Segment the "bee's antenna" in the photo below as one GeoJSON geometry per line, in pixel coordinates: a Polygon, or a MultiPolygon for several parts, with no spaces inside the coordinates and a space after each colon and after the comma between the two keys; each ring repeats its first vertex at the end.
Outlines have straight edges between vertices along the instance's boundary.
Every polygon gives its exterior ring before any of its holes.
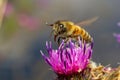
{"type": "Polygon", "coordinates": [[[48,22],[45,22],[46,25],[48,25],[48,22]]]}
{"type": "Polygon", "coordinates": [[[53,26],[53,24],[48,24],[48,22],[46,22],[44,23],[48,26],[53,26]]]}
{"type": "MultiPolygon", "coordinates": [[[[53,26],[53,24],[48,24],[48,22],[46,22],[44,23],[48,26],[53,26]]],[[[54,31],[53,29],[50,34],[50,38],[51,38],[54,31]]]]}

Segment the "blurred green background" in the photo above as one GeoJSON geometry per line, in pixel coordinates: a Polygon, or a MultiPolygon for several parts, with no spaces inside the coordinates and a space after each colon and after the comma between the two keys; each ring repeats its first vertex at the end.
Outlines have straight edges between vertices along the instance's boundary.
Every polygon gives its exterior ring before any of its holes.
{"type": "Polygon", "coordinates": [[[52,80],[55,78],[55,74],[51,71],[49,67],[43,60],[43,59],[40,54],[40,50],[41,50],[46,53],[45,48],[45,42],[48,41],[52,41],[54,49],[55,47],[56,49],[56,44],[53,40],[53,37],[50,37],[51,27],[50,27],[45,24],[46,22],[51,23],[53,23],[58,20],[69,20],[74,22],[77,23],[83,20],[85,20],[99,15],[99,19],[94,23],[89,26],[86,26],[85,29],[91,34],[94,39],[94,47],[92,60],[98,63],[105,65],[111,64],[112,67],[115,67],[119,65],[120,59],[120,43],[118,43],[116,39],[113,35],[113,33],[119,33],[120,29],[117,24],[120,20],[120,0],[8,0],[4,16],[0,30],[0,80],[52,80]]]}

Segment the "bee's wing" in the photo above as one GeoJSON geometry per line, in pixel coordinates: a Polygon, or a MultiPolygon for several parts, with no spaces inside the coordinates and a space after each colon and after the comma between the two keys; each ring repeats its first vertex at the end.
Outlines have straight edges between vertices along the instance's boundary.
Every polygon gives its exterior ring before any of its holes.
{"type": "Polygon", "coordinates": [[[78,23],[77,24],[77,25],[82,26],[87,26],[91,24],[96,21],[99,17],[93,17],[93,18],[82,21],[78,23]]]}
{"type": "Polygon", "coordinates": [[[0,0],[0,29],[1,27],[1,26],[4,14],[6,8],[7,0],[0,0]]]}

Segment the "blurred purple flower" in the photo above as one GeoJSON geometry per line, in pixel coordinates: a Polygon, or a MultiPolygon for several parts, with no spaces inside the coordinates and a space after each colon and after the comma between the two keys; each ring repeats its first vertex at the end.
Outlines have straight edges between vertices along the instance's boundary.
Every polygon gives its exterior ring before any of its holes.
{"type": "Polygon", "coordinates": [[[10,16],[14,11],[13,5],[9,3],[7,3],[5,11],[5,16],[10,16]]]}
{"type": "Polygon", "coordinates": [[[117,41],[120,43],[120,34],[118,34],[114,33],[113,36],[116,37],[117,41]]]}
{"type": "Polygon", "coordinates": [[[117,24],[120,28],[120,22],[119,22],[117,24]]]}
{"type": "Polygon", "coordinates": [[[88,46],[86,45],[88,44],[82,44],[80,40],[79,41],[79,45],[81,46],[77,47],[79,46],[75,46],[77,45],[71,41],[67,44],[66,45],[65,47],[64,44],[64,40],[61,44],[57,50],[52,49],[51,45],[51,41],[50,43],[46,42],[46,45],[47,51],[49,55],[48,57],[44,55],[42,51],[41,52],[41,53],[45,60],[51,67],[54,72],[59,75],[70,75],[74,74],[79,73],[86,68],[87,64],[88,64],[91,57],[92,52],[92,48],[93,44],[92,44],[88,46]]]}
{"type": "Polygon", "coordinates": [[[18,16],[18,22],[20,26],[26,28],[30,30],[34,30],[38,29],[40,21],[38,21],[40,20],[32,16],[30,16],[26,14],[21,14],[19,15],[18,16]]]}

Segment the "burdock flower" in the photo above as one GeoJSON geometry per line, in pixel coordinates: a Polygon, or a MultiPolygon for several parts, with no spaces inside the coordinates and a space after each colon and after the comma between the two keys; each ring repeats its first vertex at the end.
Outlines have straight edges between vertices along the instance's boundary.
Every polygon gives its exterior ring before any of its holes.
{"type": "Polygon", "coordinates": [[[67,44],[65,46],[64,41],[62,42],[57,50],[52,49],[51,41],[50,43],[46,42],[46,46],[48,54],[48,56],[45,56],[41,50],[41,53],[45,60],[51,67],[54,72],[58,75],[62,75],[67,76],[77,74],[83,71],[87,66],[90,60],[90,59],[92,52],[92,46],[94,45],[90,44],[89,47],[85,42],[83,45],[79,39],[79,42],[77,46],[74,42],[71,41],[67,44]]]}

